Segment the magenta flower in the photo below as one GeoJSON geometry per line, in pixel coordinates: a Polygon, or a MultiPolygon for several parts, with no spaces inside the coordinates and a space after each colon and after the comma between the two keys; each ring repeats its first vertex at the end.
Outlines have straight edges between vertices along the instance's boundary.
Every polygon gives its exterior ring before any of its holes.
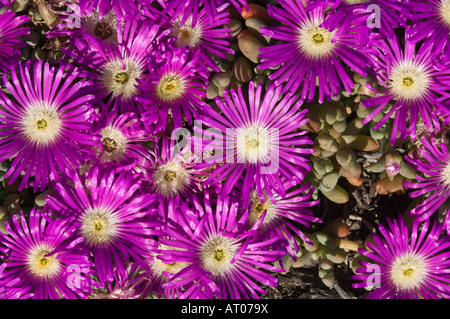
{"type": "Polygon", "coordinates": [[[421,226],[418,220],[414,219],[411,230],[406,226],[401,215],[397,220],[388,220],[388,229],[380,224],[379,229],[381,235],[373,234],[374,243],[367,242],[367,249],[358,250],[368,260],[360,260],[361,268],[357,269],[353,279],[358,282],[352,285],[356,288],[360,288],[373,286],[376,288],[366,297],[372,299],[397,299],[440,298],[448,299],[450,295],[450,278],[449,274],[450,264],[450,254],[448,250],[450,243],[447,239],[441,237],[442,229],[435,221],[432,225],[428,219],[421,226]]]}
{"type": "Polygon", "coordinates": [[[11,74],[11,81],[4,74],[3,81],[10,95],[0,91],[0,103],[2,107],[0,114],[2,118],[0,138],[0,162],[12,158],[12,165],[5,175],[13,183],[24,172],[21,178],[20,189],[26,188],[31,177],[34,191],[43,191],[50,181],[59,180],[61,174],[72,171],[85,163],[92,155],[89,149],[100,144],[99,137],[90,132],[94,117],[94,110],[91,103],[94,98],[90,93],[91,82],[80,80],[79,75],[79,70],[75,69],[70,73],[66,70],[67,65],[63,64],[57,68],[41,61],[35,62],[29,60],[25,64],[21,64],[11,74]]]}
{"type": "Polygon", "coordinates": [[[134,99],[138,94],[137,83],[137,79],[142,78],[147,71],[147,60],[155,46],[155,42],[158,36],[159,27],[148,22],[137,19],[130,19],[123,26],[119,25],[117,27],[118,45],[108,45],[101,40],[84,32],[84,40],[75,36],[74,40],[76,48],[68,53],[77,61],[77,65],[84,70],[84,76],[93,81],[93,85],[97,99],[105,101],[105,105],[101,111],[102,118],[109,112],[119,113],[136,112],[140,112],[139,105],[134,99]]]}
{"type": "Polygon", "coordinates": [[[309,208],[317,205],[320,200],[310,200],[314,189],[308,184],[298,187],[292,187],[289,182],[283,182],[286,191],[286,197],[282,199],[279,195],[275,195],[276,202],[272,202],[265,193],[262,201],[254,189],[250,194],[250,205],[245,211],[244,216],[248,216],[247,220],[249,228],[253,227],[261,218],[263,220],[258,229],[260,239],[267,240],[274,238],[282,238],[276,243],[281,247],[274,248],[285,250],[296,260],[295,253],[299,251],[299,246],[294,236],[298,236],[301,240],[312,244],[311,240],[303,233],[299,226],[310,227],[311,223],[322,223],[321,219],[313,216],[313,212],[309,208]]]}
{"type": "Polygon", "coordinates": [[[394,116],[391,138],[392,146],[399,136],[402,140],[410,136],[412,140],[416,140],[416,125],[420,117],[428,130],[440,130],[440,125],[434,110],[443,106],[442,100],[448,98],[448,89],[450,85],[450,68],[440,64],[436,57],[436,53],[431,51],[429,46],[418,46],[407,38],[404,45],[400,45],[400,40],[395,36],[386,36],[386,38],[373,42],[378,52],[376,55],[369,54],[371,64],[378,80],[386,89],[375,97],[367,99],[361,102],[364,107],[374,108],[362,123],[366,124],[373,120],[381,111],[388,109],[382,119],[373,128],[378,129],[384,125],[390,117],[394,116]]]}
{"type": "Polygon", "coordinates": [[[91,285],[94,284],[88,276],[93,273],[93,264],[89,259],[89,251],[85,249],[79,244],[82,240],[74,235],[78,226],[74,222],[73,218],[51,219],[48,214],[32,209],[28,218],[21,214],[19,220],[15,214],[6,226],[8,234],[0,233],[0,256],[4,269],[0,274],[0,280],[8,283],[5,288],[7,294],[38,299],[60,299],[60,295],[66,299],[86,298],[92,292],[91,285]]]}
{"type": "MultiPolygon", "coordinates": [[[[145,191],[157,194],[159,201],[160,214],[165,221],[167,218],[174,219],[175,217],[173,213],[181,200],[189,199],[193,194],[201,192],[202,188],[202,179],[205,174],[200,170],[195,169],[196,162],[195,158],[191,153],[192,148],[189,140],[185,145],[176,139],[176,133],[170,138],[164,135],[155,141],[154,153],[155,155],[155,161],[153,165],[149,167],[143,167],[146,182],[145,191]]],[[[188,138],[187,134],[182,138],[188,138]]]]}
{"type": "MultiPolygon", "coordinates": [[[[280,238],[261,241],[252,237],[255,229],[249,230],[245,227],[245,220],[239,219],[239,203],[228,197],[222,202],[219,198],[213,206],[207,192],[203,199],[193,195],[192,206],[184,203],[179,211],[178,224],[174,225],[169,224],[166,229],[166,237],[160,237],[160,244],[175,248],[162,250],[158,257],[163,263],[182,262],[190,264],[171,276],[169,282],[163,285],[166,289],[182,289],[183,294],[176,296],[181,299],[210,298],[216,297],[223,299],[238,299],[259,298],[258,293],[264,294],[266,292],[258,285],[262,283],[269,286],[277,286],[277,280],[271,273],[284,271],[271,265],[285,253],[279,250],[272,250],[268,248],[280,238]]],[[[260,224],[256,223],[255,228],[260,224]]]]}
{"type": "Polygon", "coordinates": [[[104,167],[106,166],[120,170],[132,170],[139,171],[144,167],[148,167],[153,165],[155,161],[154,157],[149,148],[142,145],[143,142],[150,141],[153,137],[143,128],[143,124],[135,113],[125,113],[118,116],[111,112],[92,128],[92,132],[97,135],[101,136],[101,143],[100,147],[95,147],[96,158],[87,164],[88,166],[97,165],[104,167]]]}
{"type": "Polygon", "coordinates": [[[146,254],[156,243],[152,237],[163,234],[156,229],[161,226],[155,206],[156,200],[156,194],[140,193],[141,182],[132,175],[125,172],[116,173],[112,170],[101,171],[98,167],[94,167],[87,175],[81,178],[76,174],[71,179],[72,187],[67,183],[58,183],[54,186],[56,193],[46,197],[48,205],[54,212],[62,216],[72,216],[81,224],[77,231],[78,236],[85,239],[84,244],[92,250],[97,275],[101,286],[113,280],[113,270],[116,266],[124,277],[126,273],[124,263],[132,259],[137,262],[141,262],[146,254]]]}
{"type": "Polygon", "coordinates": [[[30,29],[23,24],[29,21],[29,17],[25,15],[16,15],[16,13],[9,10],[0,14],[0,21],[2,21],[0,28],[0,71],[7,71],[11,65],[15,65],[20,56],[19,48],[26,47],[20,37],[24,36],[30,33],[30,29]]]}
{"type": "MultiPolygon", "coordinates": [[[[418,221],[424,221],[429,219],[450,197],[450,155],[447,144],[443,143],[437,144],[433,138],[429,142],[424,136],[421,139],[422,146],[419,150],[420,156],[416,153],[413,159],[405,155],[406,161],[410,163],[416,170],[422,174],[416,176],[417,182],[410,182],[404,181],[404,186],[411,189],[417,189],[408,195],[412,198],[416,198],[421,196],[425,196],[424,200],[408,213],[417,216],[418,221]]],[[[450,215],[447,208],[443,229],[450,235],[450,215]]]]}
{"type": "MultiPolygon", "coordinates": [[[[161,30],[168,31],[168,44],[177,47],[183,47],[187,46],[195,52],[198,48],[201,50],[199,59],[205,67],[209,67],[214,71],[219,71],[218,67],[210,55],[213,54],[221,58],[226,59],[226,53],[235,54],[226,38],[232,38],[231,29],[222,27],[230,21],[229,14],[225,10],[228,5],[227,3],[217,8],[217,13],[214,17],[214,21],[211,21],[205,7],[194,7],[192,11],[184,11],[188,7],[179,6],[175,9],[170,9],[166,4],[162,4],[164,13],[160,15],[157,20],[161,30]],[[196,23],[192,22],[196,19],[196,23]]],[[[143,14],[154,20],[154,13],[150,11],[147,13],[143,14]]]]}
{"type": "Polygon", "coordinates": [[[281,181],[283,177],[293,185],[302,183],[306,174],[310,169],[306,155],[313,154],[313,149],[304,146],[314,144],[306,135],[308,131],[299,131],[299,127],[309,120],[305,117],[307,110],[299,110],[300,103],[297,96],[290,93],[283,96],[280,87],[270,86],[263,94],[261,83],[255,89],[253,82],[249,82],[248,98],[244,98],[241,87],[238,87],[237,92],[232,89],[224,94],[224,99],[216,98],[217,111],[211,107],[202,109],[204,114],[200,118],[199,124],[209,126],[205,131],[194,125],[194,131],[202,138],[200,143],[195,138],[196,151],[203,151],[204,156],[203,162],[195,166],[199,169],[216,165],[210,176],[204,181],[203,186],[214,186],[224,182],[221,192],[221,197],[229,194],[239,179],[243,177],[242,197],[247,203],[251,189],[256,189],[259,197],[264,200],[264,190],[271,201],[275,202],[275,193],[285,199],[286,189],[281,181]],[[214,155],[207,155],[214,150],[214,155]]]}
{"type": "Polygon", "coordinates": [[[283,93],[290,91],[295,91],[299,90],[301,102],[306,99],[309,103],[315,98],[317,77],[319,82],[318,89],[318,100],[321,104],[325,99],[330,100],[342,92],[342,85],[349,95],[354,86],[353,80],[345,67],[348,67],[362,76],[366,76],[367,72],[366,68],[367,60],[364,54],[358,51],[363,49],[365,44],[359,42],[359,36],[355,26],[348,33],[339,35],[336,30],[332,31],[321,26],[326,16],[325,12],[325,6],[318,6],[308,12],[301,3],[290,0],[279,0],[281,7],[268,5],[268,13],[273,19],[280,21],[282,25],[261,28],[261,34],[281,41],[281,43],[268,46],[260,49],[259,57],[262,61],[257,68],[264,69],[280,67],[270,75],[269,79],[273,80],[277,86],[283,85],[283,93]]]}
{"type": "Polygon", "coordinates": [[[170,128],[175,129],[182,127],[184,119],[191,126],[194,119],[198,118],[198,109],[201,109],[205,103],[201,100],[206,97],[206,89],[208,82],[209,73],[205,74],[198,63],[198,59],[201,52],[200,49],[193,52],[187,47],[181,48],[171,48],[166,54],[166,58],[160,63],[149,64],[149,72],[143,79],[137,79],[139,94],[135,99],[142,103],[148,111],[143,111],[142,116],[144,121],[148,114],[153,115],[156,110],[160,115],[155,127],[154,132],[164,131],[167,126],[169,113],[171,113],[173,122],[170,128]]]}

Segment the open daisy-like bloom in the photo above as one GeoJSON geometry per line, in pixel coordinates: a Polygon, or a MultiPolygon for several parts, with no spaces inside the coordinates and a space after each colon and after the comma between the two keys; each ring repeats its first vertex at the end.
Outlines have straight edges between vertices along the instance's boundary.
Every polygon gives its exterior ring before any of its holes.
{"type": "Polygon", "coordinates": [[[214,54],[223,59],[227,58],[225,53],[233,54],[234,52],[230,47],[230,42],[226,39],[232,37],[231,29],[223,27],[230,21],[228,12],[224,10],[228,7],[228,2],[217,8],[217,13],[214,17],[214,22],[209,18],[209,14],[206,10],[204,6],[195,6],[192,11],[183,11],[188,7],[182,6],[178,6],[176,10],[170,9],[164,4],[163,9],[163,13],[160,17],[161,20],[159,24],[162,30],[168,30],[169,43],[176,47],[183,47],[187,46],[194,51],[200,48],[200,60],[206,66],[218,72],[219,68],[215,63],[210,54],[214,54]],[[195,24],[194,19],[197,19],[195,24]]]}
{"type": "MultiPolygon", "coordinates": [[[[258,293],[264,294],[265,292],[258,284],[258,282],[270,286],[276,286],[277,280],[270,272],[284,271],[271,264],[283,255],[284,251],[268,249],[279,238],[268,240],[256,240],[251,236],[255,229],[249,230],[244,226],[245,221],[239,219],[239,203],[228,197],[223,201],[219,199],[215,203],[210,202],[210,197],[207,192],[203,198],[193,196],[191,205],[185,203],[180,207],[178,225],[168,225],[166,231],[167,238],[160,238],[160,243],[175,248],[163,250],[158,257],[163,263],[186,262],[190,264],[171,277],[167,284],[163,285],[166,289],[173,289],[177,288],[184,292],[177,297],[181,299],[188,298],[216,297],[223,299],[236,299],[259,298],[258,293]]],[[[260,224],[256,223],[255,228],[260,224]]]]}
{"type": "Polygon", "coordinates": [[[196,150],[204,153],[202,163],[197,164],[198,169],[218,164],[218,166],[204,182],[205,186],[219,184],[224,180],[221,196],[229,194],[239,179],[243,177],[242,198],[247,203],[251,189],[256,189],[259,197],[264,200],[264,190],[271,201],[276,202],[274,193],[284,198],[287,194],[281,179],[284,178],[293,184],[301,184],[306,174],[310,169],[306,155],[313,154],[313,149],[304,146],[314,144],[306,135],[307,131],[297,129],[309,120],[306,116],[307,110],[299,110],[300,102],[298,96],[290,94],[281,95],[281,87],[269,86],[264,93],[260,82],[255,89],[254,83],[249,81],[248,98],[244,98],[241,86],[238,87],[237,92],[233,89],[224,92],[224,99],[216,98],[215,102],[221,113],[211,107],[204,108],[199,123],[210,128],[205,130],[195,125],[194,129],[201,138],[201,142],[194,141],[196,150]]]}
{"type": "Polygon", "coordinates": [[[0,71],[5,71],[10,68],[11,65],[16,64],[15,62],[20,55],[19,48],[26,46],[21,39],[21,37],[30,33],[30,29],[24,26],[25,23],[29,21],[29,17],[22,15],[16,15],[16,13],[8,10],[0,14],[0,20],[2,23],[0,26],[0,71]]]}
{"type": "Polygon", "coordinates": [[[10,178],[10,183],[14,182],[24,170],[25,174],[21,178],[20,188],[28,187],[28,181],[33,178],[34,191],[44,190],[50,181],[58,180],[60,174],[72,171],[84,163],[93,154],[89,150],[94,146],[98,146],[100,141],[98,136],[91,133],[90,129],[95,118],[93,107],[91,103],[95,96],[88,94],[92,83],[79,79],[79,72],[75,68],[70,74],[66,69],[66,65],[62,64],[58,69],[40,61],[34,62],[30,60],[18,66],[12,73],[9,81],[5,74],[3,81],[10,95],[0,91],[0,103],[3,107],[0,111],[0,125],[2,129],[0,135],[0,162],[13,157],[12,165],[5,176],[10,178]]]}
{"type": "Polygon", "coordinates": [[[264,239],[268,239],[276,237],[284,239],[276,243],[282,246],[278,249],[284,249],[296,260],[295,253],[299,251],[299,246],[294,236],[298,236],[303,241],[311,243],[310,239],[299,229],[299,224],[308,227],[313,223],[319,223],[323,221],[319,218],[313,216],[313,212],[309,208],[318,204],[320,200],[313,200],[309,201],[314,190],[308,184],[298,187],[292,187],[289,182],[285,182],[284,185],[287,190],[285,199],[275,194],[276,202],[272,202],[265,193],[264,200],[260,198],[255,189],[250,193],[249,206],[245,211],[244,216],[248,216],[247,220],[249,228],[253,227],[261,217],[263,220],[258,229],[260,238],[264,239]]]}
{"type": "Polygon", "coordinates": [[[113,280],[113,270],[116,266],[124,277],[126,273],[124,263],[132,258],[136,262],[142,261],[147,251],[156,244],[152,236],[163,234],[156,229],[161,226],[155,206],[156,200],[156,194],[140,193],[140,182],[131,174],[124,172],[117,173],[113,170],[101,170],[95,166],[88,174],[81,178],[75,174],[71,179],[72,187],[67,183],[59,183],[55,185],[55,193],[47,197],[47,204],[57,215],[75,217],[80,224],[77,230],[77,234],[80,238],[84,238],[84,244],[91,249],[99,282],[101,286],[113,280]]]}
{"type": "MultiPolygon", "coordinates": [[[[155,106],[160,116],[153,131],[157,132],[165,130],[168,122],[169,113],[171,114],[172,122],[172,129],[177,129],[181,127],[185,118],[187,124],[192,125],[193,121],[199,116],[197,111],[206,103],[201,100],[206,97],[205,92],[209,78],[202,71],[198,63],[198,59],[201,52],[199,49],[194,52],[187,47],[180,48],[172,48],[167,52],[164,62],[153,65],[149,64],[149,73],[142,79],[137,80],[140,93],[135,100],[140,102],[153,114],[155,106]]],[[[142,114],[144,120],[148,114],[144,111],[142,114]]]]}
{"type": "MultiPolygon", "coordinates": [[[[178,140],[174,133],[170,138],[164,135],[155,141],[154,153],[155,155],[155,163],[149,167],[143,167],[144,173],[148,182],[146,188],[147,191],[158,195],[160,206],[160,214],[164,219],[168,218],[172,219],[175,218],[173,212],[179,204],[179,200],[189,199],[192,195],[201,191],[201,182],[203,173],[195,168],[196,162],[195,158],[192,152],[190,141],[178,140]],[[187,142],[185,146],[183,142],[187,142]]],[[[186,139],[189,135],[187,134],[182,137],[186,139]]]]}
{"type": "Polygon", "coordinates": [[[359,252],[369,261],[360,261],[361,268],[357,269],[353,279],[358,282],[353,284],[354,288],[371,287],[376,288],[366,297],[372,299],[398,299],[441,298],[448,299],[450,295],[450,277],[448,273],[450,262],[448,250],[450,242],[441,236],[442,228],[437,222],[431,223],[429,219],[422,224],[415,218],[410,231],[401,216],[396,220],[387,219],[388,229],[380,224],[379,229],[380,235],[376,233],[372,235],[374,243],[366,242],[369,250],[359,249],[359,252]]]}
{"type": "Polygon", "coordinates": [[[405,43],[402,47],[397,36],[388,36],[375,43],[379,52],[375,55],[369,54],[372,66],[380,83],[387,89],[383,92],[379,92],[379,96],[366,99],[360,103],[364,106],[372,109],[370,115],[363,120],[364,125],[372,120],[381,112],[389,108],[383,118],[373,128],[378,129],[384,125],[390,117],[394,117],[390,141],[393,146],[399,135],[402,140],[410,135],[412,141],[416,139],[417,122],[420,116],[427,130],[440,130],[440,124],[433,109],[442,107],[442,96],[447,97],[448,93],[450,68],[440,65],[437,69],[438,60],[435,52],[431,51],[429,46],[418,46],[414,43],[410,43],[409,38],[405,38],[405,43]]]}
{"type": "Polygon", "coordinates": [[[325,98],[330,100],[342,92],[342,85],[349,95],[354,86],[353,80],[344,67],[347,66],[364,77],[367,73],[366,69],[367,59],[361,51],[364,47],[359,41],[358,33],[355,26],[346,34],[338,35],[336,30],[332,31],[321,26],[326,16],[325,11],[325,5],[319,6],[311,10],[307,11],[301,2],[290,0],[279,0],[281,7],[268,5],[268,13],[273,19],[280,21],[283,25],[261,28],[261,34],[283,42],[281,43],[267,46],[260,49],[259,57],[261,61],[257,68],[266,69],[281,66],[268,77],[279,86],[283,85],[283,93],[290,90],[295,91],[299,90],[301,100],[311,102],[315,96],[316,88],[316,83],[318,79],[318,100],[321,104],[325,98]]]}
{"type": "MultiPolygon", "coordinates": [[[[417,182],[410,182],[404,181],[404,186],[410,189],[417,189],[409,194],[410,198],[415,198],[424,195],[426,196],[424,200],[408,213],[417,216],[418,221],[424,221],[430,218],[450,197],[450,155],[448,147],[444,142],[438,145],[434,139],[428,140],[422,136],[421,141],[422,146],[419,150],[420,157],[417,153],[413,158],[405,155],[405,160],[409,163],[418,171],[425,175],[416,175],[417,182]]],[[[450,236],[450,215],[447,210],[444,222],[444,229],[450,236]]]]}
{"type": "Polygon", "coordinates": [[[93,283],[89,277],[93,272],[93,264],[89,259],[89,251],[80,246],[80,238],[74,235],[77,227],[72,218],[52,219],[46,213],[32,209],[27,219],[22,213],[19,218],[15,215],[6,226],[8,234],[0,233],[0,259],[5,268],[0,274],[0,283],[4,280],[9,283],[6,287],[6,292],[13,293],[23,297],[27,296],[36,299],[58,299],[62,298],[69,299],[86,298],[92,291],[91,287],[93,283]],[[31,291],[33,296],[28,296],[31,291]]]}
{"type": "Polygon", "coordinates": [[[148,167],[154,164],[154,158],[149,149],[143,146],[142,143],[151,140],[152,136],[142,127],[142,124],[135,113],[126,113],[119,115],[113,113],[109,113],[104,119],[93,128],[93,132],[101,136],[101,146],[96,148],[97,157],[89,164],[93,165],[97,164],[104,167],[107,166],[125,170],[130,169],[135,169],[139,170],[142,167],[148,167]]]}
{"type": "Polygon", "coordinates": [[[96,95],[99,100],[105,100],[105,107],[102,108],[101,115],[105,117],[108,112],[122,113],[139,111],[139,105],[134,99],[138,95],[137,82],[137,78],[143,78],[144,73],[148,71],[147,66],[147,60],[153,47],[154,41],[158,33],[159,27],[147,21],[142,21],[138,19],[132,19],[125,22],[122,28],[120,24],[117,26],[118,40],[118,46],[108,45],[100,39],[84,32],[84,40],[76,40],[75,49],[69,52],[77,61],[77,65],[84,69],[84,76],[94,82],[94,87],[96,95]]]}

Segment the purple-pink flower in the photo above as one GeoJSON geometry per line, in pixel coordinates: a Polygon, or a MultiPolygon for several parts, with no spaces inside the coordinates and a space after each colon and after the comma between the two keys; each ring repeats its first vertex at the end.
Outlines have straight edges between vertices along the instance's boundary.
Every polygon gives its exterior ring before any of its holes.
{"type": "Polygon", "coordinates": [[[0,258],[3,270],[0,274],[0,282],[6,282],[5,295],[15,296],[19,298],[48,299],[60,299],[60,297],[67,299],[87,298],[92,291],[91,285],[95,284],[88,276],[94,273],[93,264],[90,260],[89,250],[80,245],[81,239],[75,235],[78,225],[74,222],[74,218],[64,218],[52,219],[48,213],[32,209],[27,218],[22,212],[18,218],[15,214],[6,226],[8,234],[0,233],[0,258]]]}
{"type": "Polygon", "coordinates": [[[280,42],[260,49],[259,57],[262,61],[257,67],[261,69],[277,68],[268,78],[274,81],[277,86],[283,86],[283,92],[298,91],[302,101],[310,102],[316,97],[321,104],[325,99],[330,100],[338,96],[344,88],[349,95],[354,86],[354,84],[347,67],[363,76],[367,75],[367,57],[360,51],[365,47],[365,43],[360,43],[357,27],[351,28],[348,33],[338,34],[336,30],[332,31],[321,26],[326,17],[325,5],[318,6],[310,10],[305,9],[302,3],[291,0],[279,0],[280,7],[268,5],[268,13],[275,21],[281,21],[280,25],[261,28],[261,34],[280,42]],[[318,96],[315,95],[318,89],[318,96]]]}
{"type": "Polygon", "coordinates": [[[18,15],[14,12],[8,10],[0,14],[0,21],[2,21],[0,28],[0,71],[7,71],[12,65],[16,65],[20,55],[19,49],[26,46],[21,37],[30,33],[30,28],[23,25],[29,21],[29,17],[22,15],[18,15]]]}
{"type": "Polygon", "coordinates": [[[70,182],[57,183],[54,187],[55,193],[47,197],[47,203],[54,213],[60,216],[74,217],[80,225],[77,229],[76,235],[84,240],[83,245],[89,247],[92,252],[96,273],[101,286],[113,280],[113,273],[115,266],[124,277],[126,273],[125,262],[132,260],[145,264],[143,260],[149,250],[157,244],[154,237],[163,234],[157,229],[161,226],[156,207],[156,194],[140,193],[141,181],[136,179],[133,174],[122,171],[104,170],[95,167],[84,176],[73,175],[70,182]]]}
{"type": "Polygon", "coordinates": [[[0,90],[0,103],[2,107],[0,114],[2,118],[0,138],[0,162],[12,158],[12,165],[5,175],[11,184],[20,177],[20,189],[33,185],[34,191],[43,191],[51,181],[59,180],[61,175],[74,170],[85,163],[92,155],[91,148],[99,145],[100,139],[90,131],[95,118],[94,109],[92,103],[95,95],[90,94],[91,82],[79,78],[80,71],[75,68],[69,74],[66,63],[51,68],[48,63],[30,60],[21,64],[11,73],[11,80],[4,74],[3,81],[9,95],[0,90]],[[26,173],[21,176],[22,171],[26,173]]]}
{"type": "Polygon", "coordinates": [[[435,110],[448,104],[444,101],[449,98],[450,78],[450,67],[440,64],[436,52],[432,51],[430,46],[420,45],[410,42],[407,36],[403,45],[397,35],[388,35],[383,38],[374,40],[373,44],[378,52],[374,54],[368,54],[371,66],[379,83],[384,86],[384,90],[374,97],[366,99],[361,102],[364,107],[371,108],[371,113],[364,119],[363,124],[367,124],[379,114],[384,111],[383,116],[379,122],[374,125],[374,129],[379,129],[393,116],[392,129],[390,141],[392,146],[398,138],[403,139],[409,138],[416,140],[417,122],[422,121],[428,131],[440,130],[440,124],[435,110]]]}
{"type": "Polygon", "coordinates": [[[280,239],[276,237],[269,240],[259,240],[254,238],[255,230],[261,222],[255,224],[253,228],[249,230],[245,225],[245,219],[240,217],[240,212],[239,202],[227,196],[223,201],[219,199],[215,200],[207,192],[204,197],[193,196],[191,204],[183,203],[178,212],[177,224],[168,223],[165,237],[160,237],[159,242],[168,248],[160,251],[158,258],[164,263],[183,262],[188,264],[178,272],[172,275],[167,283],[162,285],[167,290],[182,289],[182,294],[176,297],[180,299],[211,298],[216,297],[222,299],[240,299],[259,298],[259,294],[266,294],[260,285],[276,286],[277,280],[273,273],[283,271],[272,264],[284,254],[283,250],[270,249],[271,245],[280,239]]]}
{"type": "Polygon", "coordinates": [[[204,181],[203,186],[213,186],[223,183],[220,196],[225,196],[231,192],[238,180],[242,177],[242,199],[247,203],[251,189],[256,189],[259,197],[264,200],[264,192],[275,203],[275,193],[284,198],[286,194],[285,186],[282,182],[282,177],[293,184],[301,184],[310,168],[307,156],[315,152],[308,146],[314,143],[306,136],[307,132],[297,129],[308,121],[306,117],[307,110],[299,110],[300,104],[297,95],[288,94],[282,95],[281,88],[271,85],[264,92],[261,83],[255,88],[253,82],[249,82],[248,93],[245,99],[242,87],[224,92],[224,99],[216,98],[217,110],[211,107],[205,108],[198,124],[209,128],[203,129],[197,125],[193,128],[198,136],[194,137],[195,151],[203,153],[203,161],[195,167],[203,168],[215,165],[210,176],[204,181]]]}
{"type": "Polygon", "coordinates": [[[450,254],[448,250],[450,243],[442,234],[442,227],[436,222],[426,221],[422,224],[415,218],[410,229],[400,215],[398,220],[387,219],[387,227],[379,224],[379,233],[373,234],[373,242],[367,242],[367,249],[358,250],[365,257],[358,262],[362,267],[357,269],[353,279],[357,282],[352,285],[356,288],[371,287],[374,289],[366,296],[371,299],[389,299],[450,298],[450,275],[448,270],[450,266],[450,254]]]}
{"type": "Polygon", "coordinates": [[[204,71],[199,63],[200,49],[194,51],[187,47],[180,47],[174,48],[170,47],[165,56],[164,60],[160,62],[149,63],[149,73],[140,79],[137,79],[139,94],[135,99],[143,105],[142,117],[144,121],[150,113],[151,121],[149,122],[154,122],[153,115],[155,112],[160,115],[153,130],[155,132],[165,131],[166,127],[173,129],[182,128],[184,121],[188,125],[192,125],[193,121],[198,118],[199,109],[206,103],[202,100],[206,98],[206,89],[208,82],[209,73],[204,71]]]}

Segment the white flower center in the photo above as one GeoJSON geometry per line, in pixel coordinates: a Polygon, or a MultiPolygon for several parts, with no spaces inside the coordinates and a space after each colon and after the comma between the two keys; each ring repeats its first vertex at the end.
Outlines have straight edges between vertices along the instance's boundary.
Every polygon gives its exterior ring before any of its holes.
{"type": "Polygon", "coordinates": [[[247,162],[253,163],[262,162],[267,163],[267,157],[269,154],[271,143],[271,136],[267,128],[255,125],[250,127],[242,128],[238,128],[236,131],[236,139],[238,162],[249,161],[247,162]]]}
{"type": "Polygon", "coordinates": [[[121,159],[122,156],[125,151],[127,143],[127,140],[120,130],[117,129],[110,126],[107,126],[100,131],[100,135],[102,136],[102,142],[104,151],[101,157],[101,161],[106,162],[115,162],[121,159]]]}
{"type": "Polygon", "coordinates": [[[430,84],[430,77],[422,65],[417,65],[410,61],[404,61],[393,68],[391,72],[390,79],[390,87],[393,93],[398,97],[404,99],[416,99],[421,97],[427,91],[430,84]]]}
{"type": "Polygon", "coordinates": [[[234,242],[231,238],[220,236],[211,238],[205,242],[201,250],[201,258],[204,268],[208,271],[214,276],[222,276],[228,273],[233,268],[233,264],[230,263],[234,256],[237,252],[239,248],[237,243],[234,242]]]}
{"type": "Polygon", "coordinates": [[[253,190],[250,195],[250,201],[252,204],[248,220],[253,226],[267,209],[266,215],[260,227],[262,230],[266,227],[276,218],[277,214],[276,204],[272,203],[267,195],[268,194],[264,194],[264,203],[262,203],[256,191],[257,190],[253,190]]]}
{"type": "Polygon", "coordinates": [[[57,111],[55,107],[49,105],[43,104],[37,104],[39,105],[30,106],[27,110],[27,112],[23,120],[23,127],[25,135],[31,140],[35,142],[40,143],[46,144],[54,141],[56,137],[60,134],[62,122],[57,111]]]}
{"type": "Polygon", "coordinates": [[[320,58],[330,54],[336,44],[331,42],[336,32],[336,31],[331,32],[328,30],[318,26],[323,22],[318,20],[317,20],[304,24],[300,29],[298,41],[300,49],[310,58],[320,58]]]}
{"type": "Polygon", "coordinates": [[[156,91],[157,94],[160,99],[165,102],[170,102],[175,100],[183,94],[185,85],[183,79],[177,74],[164,74],[161,78],[157,86],[156,91]]]}
{"type": "Polygon", "coordinates": [[[59,270],[59,263],[54,256],[43,257],[47,254],[53,250],[50,247],[42,245],[35,248],[29,254],[27,262],[30,269],[33,274],[42,277],[50,277],[56,274],[59,270]]]}
{"type": "Polygon", "coordinates": [[[445,24],[449,27],[450,27],[450,1],[448,0],[442,0],[441,3],[439,10],[441,17],[445,24]]]}
{"type": "Polygon", "coordinates": [[[172,197],[180,193],[186,186],[189,180],[189,175],[180,163],[170,161],[165,164],[160,166],[153,175],[153,179],[157,185],[157,191],[161,194],[168,197],[172,197]]]}
{"type": "Polygon", "coordinates": [[[112,92],[115,97],[122,95],[125,98],[130,98],[136,95],[138,91],[136,87],[137,83],[136,79],[140,77],[143,73],[143,69],[141,65],[135,61],[129,58],[125,58],[123,61],[119,60],[114,60],[107,63],[104,69],[103,77],[102,77],[105,87],[112,92]]]}
{"type": "Polygon", "coordinates": [[[393,264],[391,270],[391,277],[393,281],[399,288],[404,289],[413,289],[419,287],[423,281],[427,274],[427,268],[426,264],[422,258],[416,255],[408,254],[398,258],[393,264]]]}
{"type": "Polygon", "coordinates": [[[171,35],[177,38],[176,43],[177,47],[183,47],[185,46],[194,47],[198,45],[200,41],[202,35],[202,31],[198,23],[192,28],[192,19],[190,16],[184,24],[185,25],[180,25],[181,19],[182,18],[178,18],[174,23],[171,29],[172,30],[171,35]]]}
{"type": "Polygon", "coordinates": [[[82,218],[82,224],[81,229],[83,236],[86,240],[88,245],[92,245],[109,242],[116,236],[117,232],[117,221],[115,217],[112,213],[105,209],[101,208],[90,208],[85,214],[82,218]]]}

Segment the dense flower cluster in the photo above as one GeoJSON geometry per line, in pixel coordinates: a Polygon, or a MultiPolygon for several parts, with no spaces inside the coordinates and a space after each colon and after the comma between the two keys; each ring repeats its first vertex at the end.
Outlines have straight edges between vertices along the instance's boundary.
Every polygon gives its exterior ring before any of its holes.
{"type": "MultiPolygon", "coordinates": [[[[362,268],[356,270],[354,287],[372,289],[369,298],[449,298],[450,290],[449,236],[450,232],[450,159],[447,133],[450,108],[450,63],[449,58],[450,2],[445,0],[408,1],[392,0],[278,0],[274,1],[218,0],[82,0],[56,4],[31,4],[48,26],[43,36],[53,55],[45,61],[37,50],[29,57],[22,50],[33,43],[35,18],[20,12],[21,2],[0,0],[0,162],[4,165],[3,188],[29,192],[37,201],[30,210],[8,209],[0,236],[0,298],[72,299],[77,298],[258,298],[278,283],[277,275],[285,272],[287,265],[301,261],[302,247],[310,249],[333,240],[312,238],[307,230],[321,228],[324,216],[313,209],[333,195],[339,175],[351,180],[354,141],[337,125],[339,98],[354,95],[367,114],[359,125],[388,134],[382,150],[391,182],[406,162],[416,171],[402,186],[413,189],[409,197],[423,200],[409,209],[410,226],[402,216],[380,222],[379,231],[360,253],[362,268]],[[312,134],[333,125],[334,135],[318,134],[319,143],[329,145],[319,156],[312,134]],[[410,143],[404,158],[391,158],[395,147],[407,139],[410,143]],[[313,113],[314,104],[330,106],[334,116],[313,113]],[[244,17],[249,31],[236,34],[236,21],[244,17]],[[253,71],[268,78],[263,82],[246,76],[253,71]],[[327,118],[314,132],[315,115],[327,118]],[[317,185],[312,181],[318,176],[324,180],[317,185]],[[235,58],[239,51],[249,60],[235,58]],[[362,91],[357,79],[365,79],[362,91]],[[437,210],[442,218],[431,219],[437,210]],[[339,168],[329,170],[327,163],[339,168]],[[326,197],[316,196],[319,189],[326,197]],[[250,35],[257,28],[258,36],[250,35]]],[[[333,252],[324,249],[313,258],[324,264],[327,258],[336,258],[333,252]]]]}

